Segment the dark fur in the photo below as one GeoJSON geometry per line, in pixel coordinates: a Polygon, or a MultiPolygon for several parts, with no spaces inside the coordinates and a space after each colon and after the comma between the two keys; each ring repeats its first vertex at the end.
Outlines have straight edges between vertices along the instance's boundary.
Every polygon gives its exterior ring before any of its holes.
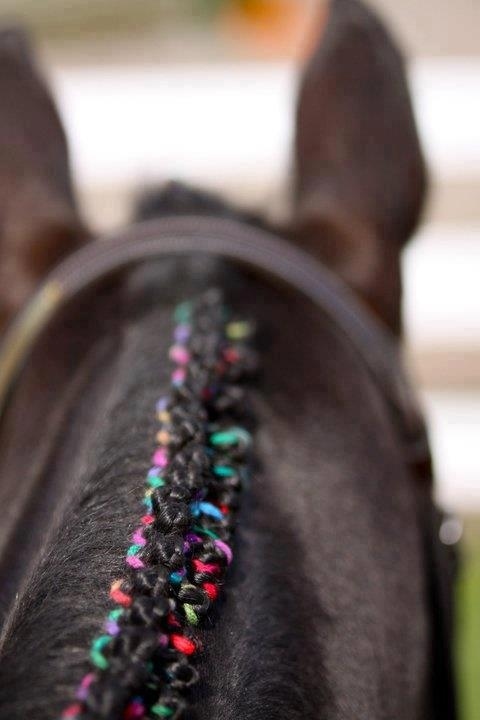
{"type": "Polygon", "coordinates": [[[419,143],[406,80],[403,58],[379,19],[358,0],[334,0],[324,35],[306,69],[301,83],[297,111],[294,223],[295,233],[305,245],[331,267],[361,296],[375,313],[398,334],[401,326],[400,309],[401,292],[400,252],[416,227],[424,203],[427,183],[425,167],[419,143]]]}
{"type": "Polygon", "coordinates": [[[86,240],[87,233],[78,215],[70,175],[66,140],[57,111],[50,95],[38,71],[27,38],[21,30],[7,29],[0,32],[0,96],[2,100],[0,121],[0,331],[34,290],[45,273],[66,254],[86,240]]]}
{"type": "MultiPolygon", "coordinates": [[[[9,407],[0,438],[3,505],[10,519],[2,534],[2,590],[6,619],[1,649],[0,680],[0,717],[45,719],[56,717],[85,669],[90,638],[97,633],[108,605],[107,588],[120,571],[129,534],[137,518],[142,481],[154,441],[154,404],[168,386],[167,354],[173,304],[213,284],[226,289],[230,304],[242,315],[255,317],[259,325],[263,378],[252,399],[258,419],[257,471],[244,499],[237,536],[235,565],[228,579],[228,592],[211,622],[202,631],[207,649],[198,666],[203,680],[194,695],[197,720],[312,719],[418,720],[433,717],[431,621],[423,540],[423,492],[406,472],[400,442],[382,397],[347,340],[307,300],[218,262],[194,259],[151,264],[132,273],[124,284],[91,293],[63,314],[39,344],[9,407]]],[[[384,35],[358,2],[335,0],[329,20],[336,34],[349,11],[360,29],[375,27],[370,39],[389,69],[390,43],[384,51],[384,35]]],[[[413,220],[409,201],[395,209],[395,236],[374,235],[380,263],[397,250],[413,220]]],[[[368,187],[349,179],[347,193],[334,196],[337,203],[353,197],[363,224],[371,219],[371,191],[382,208],[373,177],[368,187]]],[[[182,190],[181,213],[200,203],[206,212],[231,212],[210,199],[182,190]]],[[[177,200],[170,204],[167,193],[143,203],[143,212],[178,212],[177,200]]],[[[318,155],[318,174],[341,188],[346,175],[318,155]]],[[[348,86],[359,122],[373,100],[348,86]]],[[[375,161],[375,144],[371,144],[372,174],[387,184],[391,167],[375,161]]],[[[338,118],[333,136],[330,122],[324,130],[324,141],[337,148],[345,117],[338,118]]],[[[397,327],[398,295],[387,302],[381,313],[397,327]]],[[[405,98],[403,78],[394,72],[392,83],[405,98]]],[[[306,121],[300,145],[308,145],[312,124],[306,121]]],[[[351,178],[358,178],[355,153],[349,155],[351,178]]],[[[338,89],[347,76],[343,65],[339,68],[338,89]]],[[[300,177],[298,198],[310,183],[300,177]]],[[[408,113],[405,140],[412,141],[408,113]]],[[[314,252],[312,235],[301,237],[314,252]]],[[[341,45],[349,52],[348,32],[341,45]]],[[[399,104],[399,125],[406,120],[399,104]]],[[[306,174],[314,179],[314,166],[306,174]]]]}

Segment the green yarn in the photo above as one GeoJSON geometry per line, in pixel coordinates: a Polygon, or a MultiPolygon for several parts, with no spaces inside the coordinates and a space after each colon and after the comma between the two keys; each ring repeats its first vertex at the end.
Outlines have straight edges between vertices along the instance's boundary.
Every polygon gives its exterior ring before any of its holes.
{"type": "Polygon", "coordinates": [[[219,465],[215,466],[214,466],[213,470],[214,474],[220,477],[231,477],[235,475],[235,471],[232,467],[228,466],[219,465]]]}
{"type": "Polygon", "coordinates": [[[234,341],[243,340],[249,337],[252,333],[252,324],[247,321],[234,321],[229,323],[226,327],[226,334],[229,339],[234,341]]]}
{"type": "Polygon", "coordinates": [[[184,607],[185,617],[186,615],[187,620],[190,625],[197,625],[199,621],[198,617],[193,608],[192,605],[185,603],[183,607],[184,607]]]}
{"type": "Polygon", "coordinates": [[[133,544],[128,548],[127,552],[127,556],[133,556],[137,554],[142,548],[142,545],[137,544],[133,544]]]}
{"type": "Polygon", "coordinates": [[[98,668],[104,670],[108,668],[109,664],[108,660],[104,657],[103,653],[103,649],[112,641],[112,637],[108,635],[103,635],[96,638],[93,643],[90,653],[90,657],[93,664],[98,668]]]}
{"type": "Polygon", "coordinates": [[[113,610],[108,614],[108,620],[116,621],[122,616],[123,612],[124,612],[122,608],[117,608],[113,610]]]}
{"type": "Polygon", "coordinates": [[[213,531],[209,529],[201,527],[202,526],[193,526],[193,530],[198,533],[206,535],[214,539],[220,539],[220,536],[213,531]]]}
{"type": "Polygon", "coordinates": [[[178,305],[174,312],[174,318],[177,323],[181,324],[188,323],[191,318],[192,308],[192,303],[188,301],[178,305]]]}
{"type": "Polygon", "coordinates": [[[166,718],[172,717],[174,710],[164,705],[155,705],[151,707],[151,712],[159,717],[166,718]]]}
{"type": "Polygon", "coordinates": [[[156,488],[165,486],[165,481],[162,477],[150,476],[152,477],[148,477],[147,482],[148,485],[153,488],[156,488]]]}
{"type": "Polygon", "coordinates": [[[229,446],[234,445],[241,441],[248,445],[251,443],[251,436],[249,432],[239,427],[234,427],[228,430],[219,431],[214,433],[210,436],[210,443],[214,446],[229,446]]]}

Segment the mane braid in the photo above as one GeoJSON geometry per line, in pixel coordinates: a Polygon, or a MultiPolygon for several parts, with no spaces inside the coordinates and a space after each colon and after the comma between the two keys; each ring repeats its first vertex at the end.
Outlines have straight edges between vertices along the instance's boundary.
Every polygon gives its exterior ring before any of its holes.
{"type": "Polygon", "coordinates": [[[242,481],[247,473],[251,436],[243,425],[247,415],[245,392],[239,383],[255,368],[254,352],[244,343],[251,334],[250,323],[228,319],[220,292],[211,289],[197,300],[180,305],[175,312],[174,344],[169,351],[174,364],[171,393],[158,401],[156,409],[160,425],[152,467],[147,474],[143,516],[127,551],[125,576],[113,582],[109,593],[114,605],[106,620],[103,633],[94,639],[90,653],[92,669],[82,680],[76,694],[77,701],[66,708],[60,717],[64,720],[133,720],[166,718],[176,720],[182,717],[187,706],[189,690],[199,677],[192,661],[202,647],[195,631],[219,595],[226,571],[233,557],[230,545],[242,481]]]}

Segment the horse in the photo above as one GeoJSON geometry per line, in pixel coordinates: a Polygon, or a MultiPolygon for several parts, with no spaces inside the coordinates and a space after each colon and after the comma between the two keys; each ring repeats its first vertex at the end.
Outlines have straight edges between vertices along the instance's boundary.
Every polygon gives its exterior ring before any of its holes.
{"type": "Polygon", "coordinates": [[[0,533],[0,715],[4,718],[128,720],[134,718],[287,719],[454,720],[455,696],[451,667],[453,562],[437,535],[441,519],[433,501],[433,478],[426,430],[401,358],[401,251],[419,222],[428,184],[400,51],[378,16],[359,0],[330,0],[326,24],[301,77],[297,106],[291,217],[278,226],[204,191],[173,183],[140,198],[131,226],[107,240],[96,240],[77,211],[64,131],[24,34],[6,30],[0,37],[2,109],[0,113],[1,308],[2,328],[31,297],[4,335],[0,360],[0,497],[4,515],[0,533]]]}

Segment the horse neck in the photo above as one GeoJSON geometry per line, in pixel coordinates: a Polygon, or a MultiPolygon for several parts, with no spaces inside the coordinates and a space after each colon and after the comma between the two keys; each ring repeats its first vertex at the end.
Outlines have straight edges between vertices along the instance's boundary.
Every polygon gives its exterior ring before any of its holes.
{"type": "MultiPolygon", "coordinates": [[[[371,677],[378,677],[378,659],[372,655],[373,647],[384,647],[385,704],[392,717],[414,718],[425,681],[426,628],[423,580],[417,533],[411,519],[415,498],[402,470],[398,446],[381,401],[345,341],[304,302],[247,278],[227,284],[239,311],[259,320],[264,372],[261,389],[252,396],[258,417],[257,470],[240,514],[236,564],[229,578],[228,596],[213,626],[202,631],[206,649],[199,670],[210,686],[201,683],[196,691],[198,717],[250,718],[282,715],[290,720],[316,716],[335,717],[335,706],[354,706],[355,694],[366,707],[372,708],[371,677]],[[392,669],[403,677],[416,678],[399,698],[392,669]],[[387,588],[377,564],[396,566],[387,588]],[[407,576],[411,585],[399,592],[396,582],[407,576]],[[394,555],[400,538],[405,551],[401,558],[394,555]],[[397,647],[387,647],[387,638],[396,636],[397,647]],[[365,635],[365,622],[371,627],[371,643],[365,635]]],[[[72,688],[84,672],[89,640],[99,632],[106,608],[108,583],[121,571],[129,530],[137,520],[142,481],[148,466],[155,430],[154,401],[169,384],[167,356],[174,300],[184,299],[218,275],[177,265],[151,270],[152,284],[148,285],[142,272],[129,282],[128,314],[105,323],[104,350],[86,350],[77,375],[62,389],[63,405],[56,435],[50,431],[48,462],[44,465],[36,496],[45,499],[41,509],[36,500],[23,505],[23,528],[33,528],[38,549],[7,622],[2,651],[0,705],[12,720],[34,713],[37,720],[55,716],[65,701],[65,688],[72,688]],[[176,281],[162,282],[162,273],[175,273],[176,281]]]]}

